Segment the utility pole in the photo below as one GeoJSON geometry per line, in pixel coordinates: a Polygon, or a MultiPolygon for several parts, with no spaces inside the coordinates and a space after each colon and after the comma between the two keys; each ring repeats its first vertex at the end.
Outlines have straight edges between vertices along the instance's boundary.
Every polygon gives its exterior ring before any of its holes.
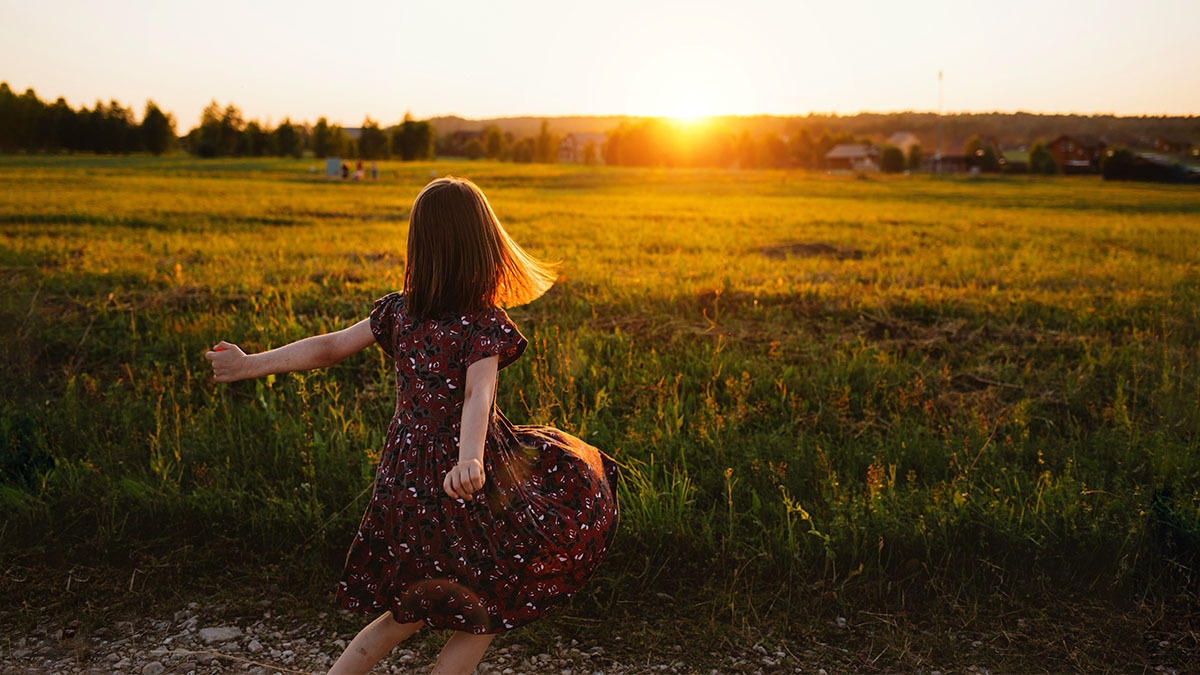
{"type": "Polygon", "coordinates": [[[936,173],[940,175],[942,167],[942,87],[943,73],[939,69],[938,74],[938,134],[937,132],[938,142],[936,158],[936,173]]]}

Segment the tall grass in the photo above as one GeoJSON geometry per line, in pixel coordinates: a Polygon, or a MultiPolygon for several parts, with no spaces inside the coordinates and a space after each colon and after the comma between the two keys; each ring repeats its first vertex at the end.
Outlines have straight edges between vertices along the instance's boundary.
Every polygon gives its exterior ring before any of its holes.
{"type": "Polygon", "coordinates": [[[565,261],[564,276],[545,298],[510,313],[532,341],[528,353],[501,376],[499,404],[514,421],[557,425],[608,451],[622,464],[620,535],[596,586],[606,592],[695,591],[716,618],[754,613],[756,592],[845,587],[851,580],[882,595],[942,588],[927,582],[1054,580],[1060,588],[1169,590],[1181,582],[1165,570],[1190,569],[1200,545],[1200,192],[1184,187],[1111,184],[1088,179],[854,179],[778,172],[673,171],[470,163],[383,164],[379,183],[329,182],[313,177],[306,162],[0,157],[0,322],[3,339],[0,551],[15,559],[126,561],[151,554],[199,566],[242,554],[322,561],[332,579],[359,518],[393,404],[393,382],[384,354],[374,348],[324,371],[215,386],[201,354],[220,338],[256,351],[351,324],[401,281],[408,206],[430,172],[467,174],[483,186],[512,235],[536,254],[565,261]]]}

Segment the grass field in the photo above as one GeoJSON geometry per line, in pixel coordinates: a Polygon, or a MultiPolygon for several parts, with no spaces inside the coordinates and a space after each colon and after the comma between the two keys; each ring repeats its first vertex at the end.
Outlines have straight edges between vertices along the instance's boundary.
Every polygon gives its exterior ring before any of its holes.
{"type": "MultiPolygon", "coordinates": [[[[839,614],[884,637],[940,613],[995,630],[1010,611],[1033,623],[1053,606],[1154,607],[1192,630],[1200,512],[1200,189],[1102,182],[1096,178],[852,177],[773,171],[651,170],[450,162],[382,164],[378,183],[327,181],[309,172],[316,161],[0,157],[0,270],[4,400],[0,405],[0,544],[12,606],[23,596],[15,577],[41,567],[194,571],[273,560],[311,571],[312,588],[330,595],[362,509],[393,402],[389,365],[375,347],[325,371],[215,386],[202,352],[221,338],[255,351],[350,325],[401,283],[410,203],[432,173],[468,175],[484,189],[509,232],[534,254],[562,261],[562,278],[545,298],[509,312],[532,342],[526,356],[501,374],[499,405],[514,422],[554,424],[608,451],[623,467],[621,526],[611,556],[567,612],[587,618],[663,602],[666,593],[688,618],[716,625],[769,625],[796,635],[839,614]]],[[[1009,668],[1139,664],[1136,649],[1111,637],[1126,624],[1097,615],[1071,646],[1030,641],[978,652],[979,661],[1009,668]]],[[[935,641],[903,649],[880,637],[889,654],[878,664],[907,669],[938,660],[935,641]]]]}

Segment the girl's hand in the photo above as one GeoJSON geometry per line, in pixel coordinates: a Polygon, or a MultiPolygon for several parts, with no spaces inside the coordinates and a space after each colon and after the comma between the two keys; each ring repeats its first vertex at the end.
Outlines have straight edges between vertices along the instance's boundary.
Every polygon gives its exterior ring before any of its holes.
{"type": "Polygon", "coordinates": [[[246,363],[247,355],[237,346],[227,342],[221,341],[204,355],[211,363],[215,381],[220,382],[229,382],[236,381],[247,378],[246,363]]]}
{"type": "Polygon", "coordinates": [[[482,488],[485,482],[485,471],[481,460],[472,458],[465,461],[461,461],[448,472],[444,481],[444,489],[450,497],[472,500],[472,493],[482,488]]]}

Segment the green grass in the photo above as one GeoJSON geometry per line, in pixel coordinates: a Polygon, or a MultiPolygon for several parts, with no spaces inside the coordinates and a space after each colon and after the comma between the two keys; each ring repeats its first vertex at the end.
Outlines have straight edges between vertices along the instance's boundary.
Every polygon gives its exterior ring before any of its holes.
{"type": "Polygon", "coordinates": [[[851,601],[895,609],[957,602],[957,594],[1030,593],[1033,598],[1163,596],[1186,589],[1200,542],[1200,191],[1186,187],[1102,182],[1094,178],[849,177],[774,171],[650,170],[455,162],[382,163],[379,183],[327,181],[309,172],[315,161],[0,156],[0,302],[5,400],[0,405],[0,552],[12,563],[135,565],[166,558],[183,570],[210,567],[240,556],[315,566],[331,590],[361,512],[393,401],[388,364],[374,347],[328,370],[229,385],[214,385],[202,352],[221,338],[255,351],[352,324],[401,282],[410,202],[433,172],[467,175],[481,185],[510,233],[533,253],[563,262],[561,280],[545,298],[509,312],[531,341],[529,352],[501,376],[499,404],[515,423],[548,423],[580,435],[623,463],[621,528],[614,549],[577,610],[600,612],[662,592],[689,597],[693,616],[742,624],[851,601]]]}

